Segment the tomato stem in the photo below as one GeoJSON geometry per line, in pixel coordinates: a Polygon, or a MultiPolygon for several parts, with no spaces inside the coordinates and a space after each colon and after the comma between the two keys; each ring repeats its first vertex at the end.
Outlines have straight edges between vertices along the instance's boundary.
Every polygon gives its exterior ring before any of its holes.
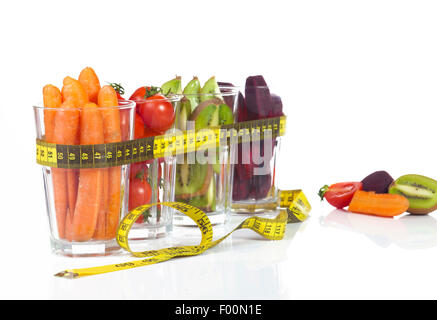
{"type": "Polygon", "coordinates": [[[148,87],[144,88],[146,89],[145,97],[144,98],[146,99],[155,95],[161,92],[161,88],[160,87],[156,87],[152,86],[150,88],[148,87]]]}
{"type": "Polygon", "coordinates": [[[109,85],[113,87],[115,91],[121,95],[124,95],[125,91],[123,85],[122,87],[121,83],[110,83],[108,82],[109,85]]]}
{"type": "Polygon", "coordinates": [[[319,191],[318,194],[321,199],[321,201],[323,201],[325,193],[329,190],[329,186],[328,185],[324,185],[319,191]]]}

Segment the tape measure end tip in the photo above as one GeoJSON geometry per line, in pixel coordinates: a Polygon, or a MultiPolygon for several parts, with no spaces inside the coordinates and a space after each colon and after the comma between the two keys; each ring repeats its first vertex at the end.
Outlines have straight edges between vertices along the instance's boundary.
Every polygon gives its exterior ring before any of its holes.
{"type": "Polygon", "coordinates": [[[73,279],[78,277],[79,275],[76,273],[67,271],[63,271],[58,273],[57,273],[53,276],[58,277],[70,279],[73,279]]]}

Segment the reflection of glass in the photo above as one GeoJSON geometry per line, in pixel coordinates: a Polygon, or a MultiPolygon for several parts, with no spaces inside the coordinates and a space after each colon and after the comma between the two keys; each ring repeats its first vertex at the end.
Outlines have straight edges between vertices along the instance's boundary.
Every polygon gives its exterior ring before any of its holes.
{"type": "Polygon", "coordinates": [[[348,213],[343,210],[335,210],[326,216],[320,218],[320,224],[324,226],[336,228],[363,234],[379,246],[386,248],[393,244],[404,249],[425,249],[437,246],[437,221],[434,217],[429,215],[419,216],[408,215],[395,219],[348,213]]]}

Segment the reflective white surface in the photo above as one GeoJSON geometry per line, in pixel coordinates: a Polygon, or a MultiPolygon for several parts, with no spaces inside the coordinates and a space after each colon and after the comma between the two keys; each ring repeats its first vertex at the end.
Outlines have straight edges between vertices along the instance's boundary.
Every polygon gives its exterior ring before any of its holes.
{"type": "MultiPolygon", "coordinates": [[[[436,296],[434,289],[437,281],[434,276],[437,239],[437,220],[432,216],[409,216],[393,219],[354,214],[339,210],[331,211],[328,205],[315,202],[311,216],[305,223],[288,225],[284,241],[267,241],[250,230],[239,230],[221,244],[199,256],[174,259],[160,264],[73,280],[60,279],[53,276],[56,272],[70,268],[95,266],[133,260],[126,254],[102,258],[66,258],[49,254],[48,240],[34,239],[39,243],[29,250],[14,254],[14,259],[3,262],[0,278],[3,287],[9,290],[0,290],[0,298],[147,299],[283,299],[322,298],[427,298],[436,296]]],[[[190,228],[175,229],[176,237],[147,244],[146,248],[156,248],[171,245],[193,244],[199,241],[199,230],[190,228]]],[[[238,223],[243,218],[233,216],[232,223],[224,227],[214,227],[215,238],[224,234],[238,223]]],[[[23,250],[25,246],[14,249],[23,250]]],[[[14,250],[11,246],[5,250],[14,250]]]]}

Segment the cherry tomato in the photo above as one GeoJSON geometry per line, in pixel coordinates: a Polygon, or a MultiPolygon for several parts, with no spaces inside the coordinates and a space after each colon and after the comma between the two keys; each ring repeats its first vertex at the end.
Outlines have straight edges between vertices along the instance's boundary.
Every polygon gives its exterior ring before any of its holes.
{"type": "Polygon", "coordinates": [[[341,183],[337,183],[330,186],[326,185],[321,188],[318,193],[322,200],[325,198],[331,205],[339,209],[346,207],[349,205],[355,192],[362,189],[362,182],[343,182],[341,183]]]}
{"type": "MultiPolygon", "coordinates": [[[[129,210],[132,210],[137,207],[145,204],[150,203],[151,199],[152,191],[151,187],[146,178],[140,178],[136,177],[130,181],[129,190],[129,210]]],[[[140,216],[135,222],[140,223],[144,221],[144,217],[140,216]]]]}
{"type": "Polygon", "coordinates": [[[137,104],[138,109],[141,116],[146,126],[152,130],[155,131],[165,132],[166,130],[170,129],[174,121],[175,116],[174,109],[171,103],[167,101],[165,97],[161,95],[157,94],[153,96],[148,98],[145,103],[137,104]]]}

